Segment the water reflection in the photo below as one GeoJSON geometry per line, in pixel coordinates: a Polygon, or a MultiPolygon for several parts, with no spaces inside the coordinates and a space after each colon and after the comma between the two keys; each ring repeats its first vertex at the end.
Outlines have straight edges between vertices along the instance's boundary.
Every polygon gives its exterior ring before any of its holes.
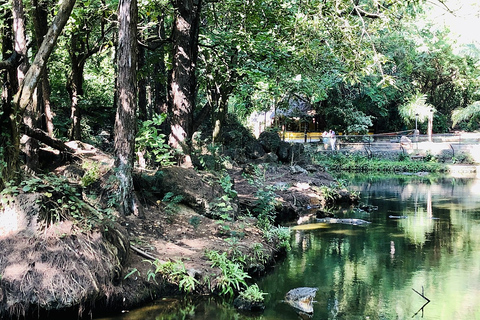
{"type": "Polygon", "coordinates": [[[315,223],[292,231],[292,249],[285,260],[278,263],[270,273],[258,281],[260,288],[266,293],[266,309],[263,314],[247,315],[238,313],[229,303],[210,298],[195,300],[183,299],[172,301],[166,300],[158,302],[145,311],[134,311],[117,319],[284,319],[303,319],[292,307],[283,302],[286,292],[296,287],[318,287],[314,309],[311,319],[333,320],[348,319],[399,319],[460,320],[480,319],[480,196],[480,184],[478,180],[448,179],[430,180],[426,178],[407,179],[401,178],[377,180],[364,179],[351,180],[351,188],[361,192],[363,204],[378,206],[378,210],[367,213],[344,208],[337,213],[339,218],[360,218],[373,223],[363,226],[315,223]],[[425,300],[417,291],[432,301],[427,304],[425,300]],[[395,219],[391,216],[403,217],[395,219]]]}
{"type": "MultiPolygon", "coordinates": [[[[421,179],[407,181],[393,179],[376,181],[369,180],[355,184],[355,188],[362,193],[364,203],[380,207],[362,219],[372,221],[371,225],[365,227],[341,225],[333,225],[294,231],[295,237],[294,249],[286,261],[260,282],[262,289],[273,293],[268,297],[273,301],[281,298],[281,292],[290,287],[307,285],[319,287],[314,314],[314,319],[421,319],[480,319],[480,232],[479,212],[480,200],[475,196],[478,192],[476,180],[442,179],[438,183],[421,179]],[[426,297],[431,300],[430,304],[413,290],[421,291],[424,287],[426,297]],[[393,215],[402,219],[391,219],[393,215]]],[[[267,318],[288,319],[267,308],[265,314],[267,318]]],[[[345,218],[358,218],[357,213],[341,211],[345,218]]]]}

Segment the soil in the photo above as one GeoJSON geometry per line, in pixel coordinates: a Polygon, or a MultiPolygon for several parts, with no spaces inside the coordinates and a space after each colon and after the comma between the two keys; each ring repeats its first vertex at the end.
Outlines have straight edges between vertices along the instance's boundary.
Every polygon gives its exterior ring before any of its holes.
{"type": "MultiPolygon", "coordinates": [[[[103,233],[108,245],[91,245],[98,232],[92,232],[87,235],[74,230],[73,226],[65,224],[62,229],[28,236],[28,244],[42,243],[44,251],[50,244],[58,250],[77,251],[74,255],[69,255],[68,260],[83,255],[82,250],[99,250],[97,254],[113,261],[101,263],[96,259],[98,268],[112,268],[111,272],[105,272],[102,279],[95,278],[98,270],[85,270],[81,272],[96,274],[85,278],[94,278],[93,282],[105,283],[97,288],[94,295],[78,293],[73,308],[82,316],[89,310],[95,312],[105,306],[110,309],[128,309],[160,296],[179,292],[177,286],[161,279],[154,280],[147,275],[155,268],[152,264],[153,258],[162,261],[183,262],[188,273],[201,282],[195,291],[199,293],[208,293],[211,289],[200,280],[210,277],[210,286],[214,287],[220,275],[219,268],[212,268],[204,253],[213,250],[230,254],[242,254],[250,259],[246,266],[250,274],[260,274],[282,254],[275,241],[267,240],[256,224],[257,219],[251,216],[256,203],[258,185],[274,187],[279,206],[279,219],[296,221],[310,212],[307,208],[320,207],[325,203],[319,187],[329,185],[335,180],[320,167],[311,165],[295,166],[262,163],[240,167],[231,166],[228,171],[238,197],[232,202],[234,220],[222,221],[213,215],[210,205],[222,195],[222,189],[218,182],[218,173],[200,172],[190,169],[177,167],[163,168],[163,174],[159,179],[154,172],[138,171],[135,176],[136,196],[142,204],[139,214],[117,219],[115,242],[111,236],[105,236],[109,231],[103,233]],[[182,195],[182,202],[174,206],[162,200],[166,193],[170,191],[182,195]],[[259,244],[263,247],[262,260],[254,251],[254,246],[259,244]],[[118,257],[111,257],[111,244],[118,247],[118,257]],[[63,248],[57,243],[67,238],[71,243],[63,248]],[[121,247],[123,242],[127,242],[125,254],[121,254],[121,247]],[[257,182],[257,187],[248,181],[252,179],[257,182]],[[119,263],[122,270],[118,270],[119,263]]],[[[106,201],[105,190],[113,164],[111,156],[91,146],[79,143],[69,143],[76,150],[77,160],[67,163],[60,161],[48,161],[53,167],[48,169],[68,178],[76,185],[87,170],[85,164],[96,162],[101,176],[100,181],[85,189],[83,193],[98,193],[100,202],[106,201]]],[[[18,315],[23,313],[28,314],[35,302],[43,301],[39,297],[44,289],[53,284],[45,284],[30,288],[37,293],[22,305],[22,301],[17,301],[14,309],[8,301],[20,279],[26,275],[20,272],[5,278],[5,270],[14,262],[0,259],[0,303],[0,314],[18,315]]],[[[27,237],[27,229],[0,233],[0,245],[3,250],[21,250],[12,239],[27,237]]],[[[63,270],[59,268],[44,268],[37,276],[41,279],[53,279],[57,273],[72,272],[74,263],[69,263],[72,268],[63,270]]],[[[24,271],[46,263],[43,255],[32,256],[24,271]]],[[[73,307],[69,305],[40,305],[35,308],[57,309],[73,307]]],[[[56,262],[52,257],[51,265],[56,262]]],[[[58,159],[54,154],[50,157],[58,159]]]]}

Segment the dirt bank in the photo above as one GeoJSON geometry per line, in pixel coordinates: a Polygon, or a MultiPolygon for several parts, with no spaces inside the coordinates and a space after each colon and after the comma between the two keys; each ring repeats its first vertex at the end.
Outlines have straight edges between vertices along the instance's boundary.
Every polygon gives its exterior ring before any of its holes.
{"type": "MultiPolygon", "coordinates": [[[[153,278],[154,261],[183,263],[186,272],[197,280],[196,293],[210,293],[220,279],[220,270],[212,267],[204,253],[213,250],[244,257],[246,269],[251,273],[260,273],[281,254],[275,237],[265,237],[264,232],[257,227],[257,220],[252,215],[259,195],[258,190],[274,190],[278,204],[279,219],[299,219],[307,206],[321,205],[324,201],[319,187],[333,183],[332,177],[316,166],[291,166],[275,164],[260,164],[255,166],[229,167],[232,187],[236,194],[227,204],[231,207],[231,217],[220,219],[214,208],[224,204],[218,200],[225,194],[218,173],[202,172],[177,167],[163,168],[161,173],[141,171],[136,174],[135,187],[143,208],[140,216],[117,217],[115,221],[89,229],[72,223],[69,218],[56,220],[48,226],[37,223],[41,214],[42,203],[48,202],[52,195],[45,192],[30,193],[24,189],[7,202],[3,202],[0,212],[0,251],[0,316],[35,318],[47,312],[62,310],[73,311],[81,316],[90,316],[100,311],[128,309],[164,295],[180,292],[177,284],[160,276],[153,278]],[[180,199],[178,203],[164,200],[169,192],[180,199]],[[14,221],[7,226],[7,217],[14,221]]],[[[52,170],[59,176],[67,177],[78,189],[88,206],[106,207],[109,198],[106,189],[109,184],[113,161],[110,156],[90,146],[77,144],[71,146],[76,148],[81,160],[66,163],[58,162],[52,170]],[[80,187],[81,180],[87,173],[92,162],[98,163],[99,179],[87,187],[80,187]]]]}

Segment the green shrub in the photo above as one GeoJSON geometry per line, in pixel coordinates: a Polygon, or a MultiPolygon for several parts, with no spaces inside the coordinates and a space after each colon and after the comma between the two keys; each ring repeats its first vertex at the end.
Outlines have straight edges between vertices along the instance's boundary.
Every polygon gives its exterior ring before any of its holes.
{"type": "Polygon", "coordinates": [[[39,175],[22,181],[18,186],[10,183],[0,193],[2,200],[1,204],[5,204],[13,198],[11,197],[22,193],[38,193],[43,196],[36,202],[40,206],[39,221],[45,227],[64,220],[70,220],[74,221],[76,225],[85,230],[89,230],[101,225],[106,226],[109,222],[115,220],[109,211],[95,208],[82,200],[81,193],[76,187],[68,182],[65,178],[50,174],[45,175],[39,175]]]}
{"type": "Polygon", "coordinates": [[[157,259],[152,262],[148,260],[144,260],[152,264],[156,268],[153,270],[149,270],[147,275],[147,279],[156,282],[156,275],[158,274],[162,275],[164,279],[179,286],[179,289],[187,293],[190,293],[194,291],[196,286],[199,282],[193,277],[189,275],[182,261],[168,262],[162,262],[157,259]]]}
{"type": "Polygon", "coordinates": [[[146,159],[150,160],[151,164],[156,165],[166,166],[174,164],[171,153],[171,149],[166,142],[166,136],[160,132],[159,128],[166,118],[166,114],[158,114],[153,116],[152,120],[147,120],[141,123],[135,141],[136,151],[144,152],[146,159]]]}
{"type": "Polygon", "coordinates": [[[207,257],[211,263],[211,267],[218,267],[221,271],[221,275],[218,281],[218,287],[220,295],[229,296],[233,296],[236,292],[240,291],[242,287],[247,287],[246,279],[251,277],[243,270],[243,266],[227,257],[227,252],[220,253],[216,251],[212,250],[205,253],[207,257]]]}
{"type": "Polygon", "coordinates": [[[87,161],[82,164],[82,168],[86,171],[81,179],[81,184],[84,188],[89,186],[99,179],[100,175],[100,170],[98,162],[88,161],[87,161]]]}
{"type": "Polygon", "coordinates": [[[274,242],[276,240],[278,243],[278,248],[287,250],[288,252],[291,248],[290,245],[291,233],[290,228],[286,227],[273,227],[263,233],[266,239],[270,242],[274,242]]]}
{"type": "Polygon", "coordinates": [[[264,301],[264,296],[268,294],[263,292],[259,289],[258,284],[254,284],[249,286],[243,291],[241,291],[239,295],[244,299],[250,302],[254,302],[259,303],[264,301]]]}

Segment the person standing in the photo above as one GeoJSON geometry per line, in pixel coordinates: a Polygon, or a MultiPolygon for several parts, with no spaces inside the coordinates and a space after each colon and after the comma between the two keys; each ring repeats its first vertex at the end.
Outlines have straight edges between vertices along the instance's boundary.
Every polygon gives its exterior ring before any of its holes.
{"type": "Polygon", "coordinates": [[[324,145],[324,149],[327,150],[329,145],[329,132],[325,131],[324,131],[322,135],[323,145],[324,145]]]}
{"type": "Polygon", "coordinates": [[[330,143],[332,151],[333,150],[335,150],[336,140],[335,131],[331,130],[330,130],[329,134],[330,138],[330,143]]]}

